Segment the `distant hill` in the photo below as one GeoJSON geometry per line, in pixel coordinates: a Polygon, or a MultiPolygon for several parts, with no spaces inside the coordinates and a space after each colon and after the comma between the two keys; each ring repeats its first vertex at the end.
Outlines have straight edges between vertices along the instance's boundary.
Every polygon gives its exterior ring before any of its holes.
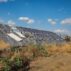
{"type": "Polygon", "coordinates": [[[20,46],[30,44],[34,43],[32,44],[37,44],[50,43],[59,43],[63,42],[63,40],[60,36],[55,33],[48,31],[38,30],[29,28],[21,27],[10,25],[0,24],[0,38],[4,40],[4,41],[8,43],[12,46],[20,46]]]}

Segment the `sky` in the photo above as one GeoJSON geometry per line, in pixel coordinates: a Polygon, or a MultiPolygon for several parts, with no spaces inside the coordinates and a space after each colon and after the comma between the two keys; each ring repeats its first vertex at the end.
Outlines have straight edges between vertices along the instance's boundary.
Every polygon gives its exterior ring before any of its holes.
{"type": "Polygon", "coordinates": [[[58,33],[65,33],[71,35],[71,0],[0,0],[0,22],[4,23],[5,24],[14,24],[19,26],[31,28],[36,29],[42,30],[51,31],[58,33]]]}

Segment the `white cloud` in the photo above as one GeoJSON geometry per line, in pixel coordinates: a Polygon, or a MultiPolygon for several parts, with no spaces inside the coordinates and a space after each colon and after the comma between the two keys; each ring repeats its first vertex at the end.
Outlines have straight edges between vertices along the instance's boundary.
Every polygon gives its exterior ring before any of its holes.
{"type": "Polygon", "coordinates": [[[50,18],[49,17],[48,21],[50,24],[55,25],[56,23],[56,21],[50,18]]]}
{"type": "Polygon", "coordinates": [[[4,20],[0,19],[0,23],[4,23],[4,20]]]}
{"type": "Polygon", "coordinates": [[[65,29],[57,29],[53,31],[56,33],[64,34],[71,35],[71,32],[69,30],[65,29]]]}
{"type": "Polygon", "coordinates": [[[0,3],[5,3],[9,1],[13,2],[14,1],[16,0],[0,0],[0,3]]]}
{"type": "Polygon", "coordinates": [[[62,19],[61,24],[71,24],[71,18],[67,18],[63,20],[62,19]]]}
{"type": "Polygon", "coordinates": [[[10,20],[8,20],[8,25],[15,25],[16,23],[14,21],[10,20]]]}
{"type": "Polygon", "coordinates": [[[9,1],[7,0],[0,0],[0,3],[9,1]]]}
{"type": "Polygon", "coordinates": [[[34,20],[27,17],[19,17],[19,20],[29,24],[34,23],[34,20]]]}
{"type": "Polygon", "coordinates": [[[53,32],[59,33],[63,33],[67,31],[63,29],[62,29],[57,29],[53,32]]]}

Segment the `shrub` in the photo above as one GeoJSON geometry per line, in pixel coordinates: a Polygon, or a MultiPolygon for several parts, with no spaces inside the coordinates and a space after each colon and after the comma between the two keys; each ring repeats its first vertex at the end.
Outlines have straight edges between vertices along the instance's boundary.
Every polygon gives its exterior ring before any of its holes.
{"type": "Polygon", "coordinates": [[[3,68],[2,66],[0,70],[3,71],[18,71],[20,69],[23,71],[28,71],[29,67],[30,60],[26,58],[22,59],[21,57],[15,57],[13,60],[5,58],[3,59],[2,60],[3,68]]]}
{"type": "Polygon", "coordinates": [[[70,42],[71,41],[71,37],[69,36],[65,36],[64,40],[68,42],[70,42]]]}
{"type": "Polygon", "coordinates": [[[41,45],[36,45],[36,47],[33,47],[32,51],[33,53],[33,57],[41,56],[45,56],[43,57],[48,56],[48,54],[44,47],[41,45]]]}

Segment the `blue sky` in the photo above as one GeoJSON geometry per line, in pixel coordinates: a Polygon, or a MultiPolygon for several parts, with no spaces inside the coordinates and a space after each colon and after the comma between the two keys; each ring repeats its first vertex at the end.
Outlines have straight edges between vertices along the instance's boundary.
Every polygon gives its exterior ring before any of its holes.
{"type": "Polygon", "coordinates": [[[20,26],[32,28],[36,29],[47,30],[53,31],[57,32],[66,33],[70,34],[71,32],[70,33],[71,27],[71,0],[0,0],[0,22],[3,22],[7,24],[8,22],[8,24],[12,23],[17,25],[20,26]]]}

